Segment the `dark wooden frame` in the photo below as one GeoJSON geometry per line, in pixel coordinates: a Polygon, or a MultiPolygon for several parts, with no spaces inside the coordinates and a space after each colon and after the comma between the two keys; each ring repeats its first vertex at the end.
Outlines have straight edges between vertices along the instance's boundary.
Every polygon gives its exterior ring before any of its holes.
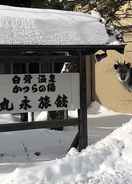
{"type": "Polygon", "coordinates": [[[30,63],[36,61],[39,63],[43,63],[62,62],[62,58],[63,59],[63,63],[68,62],[75,63],[79,65],[80,81],[80,108],[78,112],[78,119],[59,120],[40,122],[27,122],[8,124],[0,124],[0,132],[6,131],[25,130],[40,128],[46,128],[59,127],[60,125],[65,126],[73,126],[78,125],[78,132],[76,136],[71,145],[71,147],[75,147],[79,149],[79,151],[80,151],[85,148],[88,144],[87,125],[87,93],[86,88],[87,90],[86,81],[86,55],[90,55],[93,54],[100,49],[105,50],[113,49],[118,51],[122,53],[124,52],[124,45],[118,45],[120,46],[112,45],[86,45],[88,46],[81,45],[73,46],[69,45],[65,46],[56,46],[28,45],[0,45],[0,62],[7,63],[17,63],[21,62],[25,63],[29,62],[30,63]],[[68,55],[64,55],[64,51],[65,52],[71,53],[68,55]]]}

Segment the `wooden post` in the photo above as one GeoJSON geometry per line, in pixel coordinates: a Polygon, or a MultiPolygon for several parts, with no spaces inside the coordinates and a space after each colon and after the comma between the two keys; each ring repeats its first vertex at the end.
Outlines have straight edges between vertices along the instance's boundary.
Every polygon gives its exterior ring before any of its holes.
{"type": "MultiPolygon", "coordinates": [[[[64,110],[60,110],[58,111],[48,111],[48,119],[51,120],[56,120],[56,119],[60,120],[64,120],[64,110]]],[[[52,73],[57,72],[55,69],[55,63],[52,63],[51,66],[51,71],[52,73]]],[[[50,129],[56,130],[60,130],[61,132],[64,128],[60,123],[60,127],[54,128],[54,127],[50,129]]],[[[49,70],[48,72],[50,72],[49,70]]]]}
{"type": "Polygon", "coordinates": [[[87,57],[80,54],[80,103],[79,120],[79,151],[80,151],[85,148],[86,148],[88,144],[87,127],[87,95],[86,78],[86,62],[85,57],[87,57]]]}
{"type": "Polygon", "coordinates": [[[21,113],[21,117],[20,115],[21,118],[20,118],[22,122],[28,122],[28,113],[21,113]]]}
{"type": "MultiPolygon", "coordinates": [[[[28,112],[24,113],[21,113],[20,116],[20,120],[23,122],[28,122],[28,112]]],[[[18,69],[20,70],[19,73],[28,73],[28,65],[24,65],[26,66],[23,68],[18,69]]],[[[17,72],[16,71],[16,73],[17,73],[17,72]]]]}
{"type": "Polygon", "coordinates": [[[91,101],[95,101],[96,96],[95,91],[95,58],[92,54],[90,57],[91,69],[91,73],[92,71],[91,76],[91,101]]]}

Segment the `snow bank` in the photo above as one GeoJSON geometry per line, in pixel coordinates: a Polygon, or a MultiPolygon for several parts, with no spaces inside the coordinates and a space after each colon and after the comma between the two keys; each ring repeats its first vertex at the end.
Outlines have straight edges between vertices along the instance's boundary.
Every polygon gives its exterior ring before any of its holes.
{"type": "Polygon", "coordinates": [[[31,163],[20,165],[15,170],[11,169],[8,173],[0,174],[0,183],[3,184],[12,184],[10,183],[17,184],[57,184],[107,184],[132,184],[132,143],[131,145],[132,139],[132,119],[131,121],[115,131],[104,139],[96,144],[88,147],[79,154],[76,149],[71,149],[69,153],[64,158],[51,161],[47,162],[37,163],[31,163]]]}
{"type": "Polygon", "coordinates": [[[115,112],[107,108],[95,101],[96,102],[94,102],[89,106],[88,111],[88,117],[93,118],[102,117],[107,116],[111,116],[120,114],[122,113],[115,112]]]}
{"type": "MultiPolygon", "coordinates": [[[[95,102],[94,102],[89,106],[88,111],[88,118],[94,118],[108,116],[118,115],[122,113],[115,112],[109,109],[108,109],[102,105],[97,102],[96,100],[95,102]]],[[[74,111],[68,111],[68,113],[69,117],[76,118],[77,118],[78,114],[78,111],[76,110],[74,111]]]]}
{"type": "Polygon", "coordinates": [[[20,8],[5,6],[0,5],[0,44],[26,44],[33,45],[31,44],[48,45],[89,45],[96,44],[94,45],[111,44],[108,34],[106,32],[105,25],[99,22],[99,18],[91,15],[82,13],[65,11],[55,10],[38,9],[20,8]]]}

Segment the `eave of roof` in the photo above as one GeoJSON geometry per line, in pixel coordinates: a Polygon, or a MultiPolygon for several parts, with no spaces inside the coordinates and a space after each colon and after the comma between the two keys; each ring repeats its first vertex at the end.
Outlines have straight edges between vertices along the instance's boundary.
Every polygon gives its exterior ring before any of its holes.
{"type": "Polygon", "coordinates": [[[117,50],[117,51],[122,53],[124,52],[125,44],[115,45],[109,45],[105,44],[107,45],[0,45],[0,53],[4,51],[5,52],[21,50],[25,50],[40,51],[44,51],[42,52],[49,51],[49,52],[56,51],[77,51],[83,54],[94,54],[96,51],[101,50],[117,50]]]}

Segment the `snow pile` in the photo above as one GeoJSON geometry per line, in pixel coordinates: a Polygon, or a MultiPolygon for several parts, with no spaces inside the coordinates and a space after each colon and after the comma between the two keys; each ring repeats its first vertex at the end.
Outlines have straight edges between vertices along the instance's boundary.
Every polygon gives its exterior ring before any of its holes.
{"type": "Polygon", "coordinates": [[[90,14],[95,17],[101,19],[101,16],[99,12],[93,9],[93,10],[90,11],[90,14]]]}
{"type": "MultiPolygon", "coordinates": [[[[92,103],[88,108],[88,118],[94,118],[108,116],[118,115],[122,113],[115,112],[111,110],[107,109],[107,108],[100,104],[96,101],[92,103]]],[[[77,118],[78,114],[78,111],[76,110],[74,111],[68,111],[68,113],[69,117],[76,118],[77,118]]]]}
{"type": "MultiPolygon", "coordinates": [[[[46,160],[63,157],[66,152],[76,132],[74,128],[69,127],[65,128],[62,132],[52,130],[45,130],[43,129],[39,130],[21,131],[0,133],[0,184],[62,184],[132,184],[132,143],[132,120],[116,130],[108,136],[99,142],[95,144],[88,147],[80,153],[74,148],[69,151],[66,156],[61,159],[58,159],[50,161],[43,161],[46,160]]],[[[88,129],[91,133],[91,128],[99,128],[102,134],[101,126],[107,126],[107,124],[118,126],[121,124],[122,114],[117,114],[113,112],[114,117],[116,121],[106,119],[106,117],[112,117],[112,111],[110,111],[106,108],[94,101],[88,110],[88,117],[91,116],[88,120],[88,129]],[[97,122],[96,127],[94,127],[96,118],[97,118],[97,122]],[[100,124],[100,123],[104,121],[104,124],[100,124]]],[[[41,114],[35,113],[36,119],[46,119],[47,115],[46,113],[41,114]]],[[[8,122],[13,121],[12,117],[8,115],[0,115],[0,118],[7,119],[8,122]]],[[[77,117],[77,111],[69,112],[73,117],[77,117]]],[[[122,122],[128,121],[128,119],[124,114],[124,119],[122,122]]],[[[98,135],[97,130],[95,135],[98,135]]]]}
{"type": "MultiPolygon", "coordinates": [[[[72,141],[77,132],[77,127],[65,127],[63,131],[58,131],[43,129],[25,131],[3,132],[0,133],[0,162],[4,163],[5,162],[18,162],[22,161],[26,162],[28,160],[32,161],[39,160],[49,160],[62,157],[64,156],[72,141]],[[36,156],[35,152],[39,152],[39,156],[36,156]]],[[[117,121],[117,116],[112,116],[112,112],[107,109],[101,105],[97,102],[93,102],[88,110],[88,135],[89,145],[96,142],[110,133],[114,129],[120,126],[124,123],[124,118],[127,122],[131,117],[124,117],[120,116],[117,121]]],[[[18,115],[0,114],[0,124],[19,123],[20,121],[18,115]]],[[[34,112],[34,119],[37,121],[42,121],[47,120],[47,112],[46,111],[42,112],[34,112]]],[[[70,117],[77,118],[77,110],[75,111],[69,111],[68,114],[70,117]]],[[[31,121],[31,113],[27,113],[29,114],[29,121],[31,121]]]]}
{"type": "Polygon", "coordinates": [[[111,44],[108,34],[106,32],[105,25],[99,22],[99,18],[86,14],[82,13],[65,11],[55,10],[38,9],[20,8],[5,6],[0,5],[0,44],[27,44],[31,45],[35,44],[44,45],[90,45],[94,44],[96,45],[107,44],[111,44]]]}
{"type": "Polygon", "coordinates": [[[113,115],[111,116],[116,115],[120,114],[120,113],[112,111],[113,110],[110,110],[102,105],[95,101],[96,102],[94,102],[89,106],[88,111],[88,117],[96,118],[97,117],[108,116],[113,115]]]}
{"type": "MultiPolygon", "coordinates": [[[[132,143],[131,145],[132,139],[132,119],[131,121],[115,131],[104,139],[96,144],[88,147],[79,154],[76,149],[71,149],[69,153],[64,158],[51,161],[47,162],[35,163],[20,164],[16,169],[11,168],[6,172],[8,173],[0,174],[0,183],[3,184],[30,184],[74,184],[127,184],[132,184],[132,143]]],[[[3,168],[7,167],[6,163],[3,168]]]]}

